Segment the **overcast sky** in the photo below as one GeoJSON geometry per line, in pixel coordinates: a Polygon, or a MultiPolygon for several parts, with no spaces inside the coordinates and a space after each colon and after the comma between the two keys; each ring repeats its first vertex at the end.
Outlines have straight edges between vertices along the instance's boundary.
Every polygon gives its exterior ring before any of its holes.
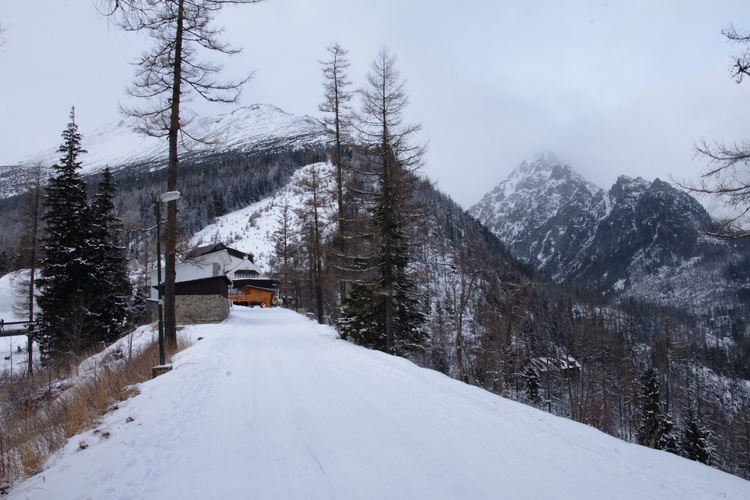
{"type": "MultiPolygon", "coordinates": [[[[244,89],[241,104],[268,103],[294,114],[321,117],[317,109],[323,95],[319,60],[326,57],[325,47],[335,40],[350,51],[350,78],[357,87],[364,82],[369,65],[383,44],[391,48],[411,99],[406,120],[423,126],[420,141],[430,141],[424,173],[466,209],[506,176],[518,163],[540,151],[551,151],[595,184],[608,189],[620,174],[647,178],[696,177],[706,161],[694,157],[693,143],[702,139],[734,141],[750,136],[750,81],[737,86],[729,74],[735,48],[719,32],[731,24],[750,30],[750,3],[746,0],[648,0],[576,1],[554,0],[268,0],[263,4],[226,8],[217,21],[226,28],[224,40],[244,48],[242,54],[223,60],[228,78],[255,70],[255,77],[244,89]]],[[[120,32],[96,12],[91,0],[1,0],[0,25],[7,27],[0,53],[0,165],[13,164],[45,148],[58,145],[72,105],[76,107],[77,122],[82,133],[119,120],[118,104],[127,102],[124,89],[133,79],[132,61],[151,43],[142,35],[120,32]]],[[[196,102],[189,106],[201,115],[225,114],[233,108],[196,102]]]]}

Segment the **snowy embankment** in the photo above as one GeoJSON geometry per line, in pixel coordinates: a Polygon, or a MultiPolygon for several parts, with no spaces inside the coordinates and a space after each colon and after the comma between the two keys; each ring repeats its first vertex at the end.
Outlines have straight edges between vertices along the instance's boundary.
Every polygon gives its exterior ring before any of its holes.
{"type": "Polygon", "coordinates": [[[383,353],[366,350],[337,339],[334,331],[287,310],[234,308],[229,319],[222,324],[185,327],[187,335],[204,338],[175,357],[173,371],[141,385],[139,394],[105,416],[96,429],[71,439],[45,472],[15,486],[10,498],[134,498],[371,499],[635,499],[750,498],[750,482],[675,456],[626,443],[587,427],[507,400],[383,353]]]}
{"type": "MultiPolygon", "coordinates": [[[[0,319],[5,323],[27,320],[27,318],[19,315],[14,303],[21,300],[16,297],[20,292],[23,280],[28,280],[29,270],[21,270],[0,276],[0,319]]],[[[9,337],[0,337],[0,372],[7,372],[13,374],[26,373],[28,359],[26,349],[28,341],[25,335],[9,337]]],[[[12,328],[12,325],[4,325],[4,328],[12,328]]]]}

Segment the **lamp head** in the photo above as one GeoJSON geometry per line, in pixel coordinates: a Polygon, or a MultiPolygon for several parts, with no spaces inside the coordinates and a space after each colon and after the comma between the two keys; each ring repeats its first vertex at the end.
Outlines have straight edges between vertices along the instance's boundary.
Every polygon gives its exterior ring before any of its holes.
{"type": "Polygon", "coordinates": [[[178,200],[181,196],[179,191],[170,191],[159,195],[159,200],[164,203],[172,201],[178,200]]]}

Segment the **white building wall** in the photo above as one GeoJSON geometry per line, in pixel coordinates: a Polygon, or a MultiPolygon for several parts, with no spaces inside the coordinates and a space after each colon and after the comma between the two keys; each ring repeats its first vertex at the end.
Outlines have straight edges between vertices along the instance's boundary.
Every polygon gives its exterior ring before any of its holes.
{"type": "MultiPolygon", "coordinates": [[[[254,271],[261,275],[263,274],[257,266],[248,259],[242,259],[232,256],[225,250],[202,256],[196,259],[192,259],[186,262],[177,262],[176,267],[176,282],[190,281],[210,277],[222,275],[227,275],[231,280],[235,279],[235,273],[239,270],[245,270],[254,271]]],[[[151,281],[151,298],[155,299],[158,298],[158,293],[155,287],[157,280],[157,272],[155,268],[148,274],[151,281]]],[[[164,270],[162,267],[162,280],[164,280],[164,270]]]]}

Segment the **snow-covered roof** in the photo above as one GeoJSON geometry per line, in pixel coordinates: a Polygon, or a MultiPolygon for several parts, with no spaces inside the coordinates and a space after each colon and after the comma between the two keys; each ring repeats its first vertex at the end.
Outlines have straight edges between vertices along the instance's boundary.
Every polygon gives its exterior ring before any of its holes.
{"type": "Polygon", "coordinates": [[[193,251],[193,256],[198,257],[221,251],[225,251],[234,257],[242,259],[247,259],[251,262],[255,261],[252,253],[245,253],[235,249],[226,246],[222,243],[214,243],[197,247],[193,251]]]}

